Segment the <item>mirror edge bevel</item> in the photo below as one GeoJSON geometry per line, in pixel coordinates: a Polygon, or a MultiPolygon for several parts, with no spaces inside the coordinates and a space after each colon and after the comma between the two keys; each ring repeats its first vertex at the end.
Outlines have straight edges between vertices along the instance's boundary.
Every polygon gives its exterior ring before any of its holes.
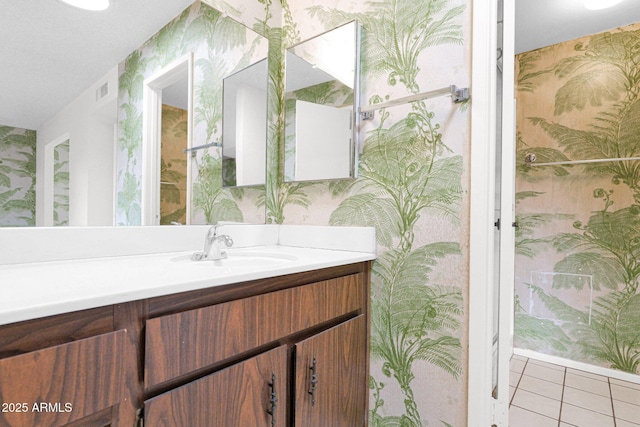
{"type": "Polygon", "coordinates": [[[354,101],[353,110],[354,118],[352,121],[353,127],[353,131],[351,147],[351,153],[352,157],[351,162],[351,179],[357,179],[358,174],[359,152],[359,133],[361,121],[360,115],[361,89],[361,81],[360,77],[361,67],[361,26],[358,20],[354,19],[352,22],[354,23],[355,54],[354,75],[354,101]]]}

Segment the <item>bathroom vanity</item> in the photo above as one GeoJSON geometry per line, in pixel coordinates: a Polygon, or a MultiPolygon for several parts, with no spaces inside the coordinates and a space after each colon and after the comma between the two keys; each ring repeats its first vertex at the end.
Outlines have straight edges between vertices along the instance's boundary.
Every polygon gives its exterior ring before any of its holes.
{"type": "Polygon", "coordinates": [[[188,263],[188,251],[161,254],[0,266],[3,287],[18,269],[26,289],[49,270],[51,282],[58,285],[60,271],[68,267],[78,273],[66,275],[72,289],[81,276],[101,289],[130,263],[140,272],[140,283],[112,283],[111,293],[60,303],[51,300],[47,309],[40,302],[21,309],[1,305],[0,353],[0,426],[131,426],[140,425],[153,426],[365,426],[367,417],[369,284],[372,253],[278,245],[231,249],[228,262],[188,263]],[[158,274],[150,279],[145,271],[153,264],[158,274]],[[182,283],[172,278],[170,271],[181,271],[182,283]],[[98,305],[80,310],[68,310],[81,305],[98,305]],[[101,274],[88,278],[89,270],[101,274]],[[51,310],[56,314],[36,316],[51,310]],[[101,306],[97,300],[113,302],[101,306]],[[279,260],[270,265],[270,257],[279,260]]]}

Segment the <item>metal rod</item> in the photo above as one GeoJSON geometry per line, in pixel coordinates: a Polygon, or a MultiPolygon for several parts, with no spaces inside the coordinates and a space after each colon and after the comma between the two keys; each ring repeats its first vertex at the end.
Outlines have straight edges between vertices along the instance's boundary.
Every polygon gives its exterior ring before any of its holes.
{"type": "Polygon", "coordinates": [[[468,88],[459,89],[454,85],[444,88],[412,95],[400,98],[383,103],[368,105],[369,106],[360,107],[359,112],[362,113],[366,113],[385,108],[399,105],[411,102],[438,97],[440,96],[451,95],[454,102],[460,102],[469,99],[468,88]]]}
{"type": "Polygon", "coordinates": [[[215,142],[211,143],[194,147],[183,149],[183,153],[186,153],[191,151],[195,151],[206,148],[214,146],[219,147],[221,147],[221,143],[219,142],[215,142]]]}
{"type": "Polygon", "coordinates": [[[568,165],[580,164],[597,163],[609,162],[624,161],[635,161],[640,160],[640,157],[632,157],[628,158],[618,158],[596,159],[592,159],[569,161],[552,162],[542,163],[535,163],[535,159],[533,162],[529,161],[525,161],[527,166],[545,166],[568,165]]]}

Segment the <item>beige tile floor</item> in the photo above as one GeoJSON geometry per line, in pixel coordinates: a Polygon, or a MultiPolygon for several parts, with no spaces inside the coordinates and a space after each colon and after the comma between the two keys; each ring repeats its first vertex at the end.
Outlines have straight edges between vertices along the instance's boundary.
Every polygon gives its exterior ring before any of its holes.
{"type": "Polygon", "coordinates": [[[640,385],[544,362],[514,355],[510,367],[510,427],[640,427],[640,385]]]}

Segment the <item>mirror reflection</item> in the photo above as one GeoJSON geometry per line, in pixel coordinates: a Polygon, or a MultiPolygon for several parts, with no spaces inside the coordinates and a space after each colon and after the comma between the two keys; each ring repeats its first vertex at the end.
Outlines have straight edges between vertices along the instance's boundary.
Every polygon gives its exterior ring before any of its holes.
{"type": "Polygon", "coordinates": [[[355,174],[355,168],[357,125],[359,53],[359,25],[353,21],[289,48],[286,53],[285,112],[284,178],[286,182],[352,178],[355,174]]]}
{"type": "MultiPolygon", "coordinates": [[[[12,31],[16,45],[8,47],[37,59],[54,55],[48,40],[58,41],[58,26],[45,25],[59,17],[73,27],[77,40],[97,36],[92,45],[111,49],[111,38],[117,47],[130,46],[107,66],[95,70],[96,59],[86,52],[105,53],[93,48],[86,51],[81,64],[69,70],[70,52],[57,57],[58,64],[26,68],[3,83],[16,87],[17,97],[11,97],[3,85],[0,109],[0,226],[105,225],[138,225],[155,223],[142,220],[146,203],[143,199],[146,176],[142,170],[150,167],[143,153],[147,149],[143,140],[143,81],[184,54],[193,54],[191,108],[176,107],[187,112],[186,129],[184,114],[166,110],[157,121],[163,142],[157,142],[153,187],[156,223],[195,224],[225,220],[264,222],[264,206],[257,202],[259,189],[232,193],[222,188],[222,149],[214,144],[222,139],[222,82],[224,78],[267,57],[268,40],[199,0],[156,0],[151,11],[142,2],[132,1],[99,15],[80,12],[56,2],[31,2],[6,5],[1,22],[25,15],[35,24],[21,40],[18,29],[12,31]],[[49,84],[48,88],[68,86],[70,96],[62,96],[46,88],[37,88],[37,83],[53,74],[69,76],[63,83],[49,84]],[[61,169],[60,152],[54,149],[65,135],[68,140],[68,156],[61,169]],[[64,102],[40,114],[51,98],[64,102]],[[26,97],[32,87],[41,93],[41,101],[26,97]],[[43,76],[30,75],[31,68],[41,68],[43,76]],[[60,181],[63,176],[69,180],[63,192],[60,181]],[[166,138],[180,139],[181,143],[164,142],[166,138]],[[82,89],[70,87],[77,81],[82,83],[82,89]],[[146,27],[143,38],[137,27],[146,27]],[[36,44],[29,44],[27,39],[37,39],[36,44]],[[21,112],[15,117],[6,112],[21,112]],[[123,41],[124,34],[132,40],[123,41]],[[145,21],[139,25],[130,22],[145,21]]],[[[173,103],[168,87],[162,89],[161,98],[167,106],[173,103]]],[[[14,29],[20,25],[3,22],[5,28],[14,29]]]]}
{"type": "Polygon", "coordinates": [[[0,226],[35,226],[35,180],[36,158],[35,152],[36,142],[36,131],[0,125],[0,226]]]}
{"type": "Polygon", "coordinates": [[[222,148],[222,178],[224,187],[264,185],[266,176],[266,154],[265,143],[267,136],[267,89],[268,77],[267,60],[262,60],[224,79],[223,88],[223,125],[222,148]]]}
{"type": "Polygon", "coordinates": [[[69,170],[70,140],[66,139],[54,147],[53,154],[53,182],[54,186],[53,193],[53,226],[65,226],[69,225],[69,170]]]}
{"type": "Polygon", "coordinates": [[[189,118],[191,114],[189,104],[190,89],[188,68],[177,75],[177,81],[162,89],[162,102],[160,142],[160,202],[159,211],[161,225],[178,224],[187,224],[188,163],[187,155],[183,150],[188,147],[188,138],[190,133],[189,118]]]}
{"type": "MultiPolygon", "coordinates": [[[[223,79],[255,63],[266,59],[268,52],[268,40],[259,34],[203,3],[195,3],[163,28],[145,44],[127,57],[120,67],[120,89],[118,99],[118,149],[116,155],[116,195],[117,199],[116,224],[128,225],[187,224],[203,224],[221,221],[264,222],[264,205],[260,201],[265,187],[241,192],[229,192],[222,187],[222,152],[221,148],[223,109],[223,79]],[[160,210],[162,196],[160,182],[162,178],[160,140],[161,131],[159,105],[167,86],[174,83],[185,69],[191,82],[186,139],[182,140],[181,150],[187,155],[186,176],[185,207],[177,206],[163,219],[160,210]],[[185,209],[184,222],[179,218],[185,209]],[[139,128],[141,117],[143,125],[139,128]]],[[[256,149],[266,150],[266,137],[256,149]]],[[[261,126],[266,128],[266,115],[261,126]]]]}

